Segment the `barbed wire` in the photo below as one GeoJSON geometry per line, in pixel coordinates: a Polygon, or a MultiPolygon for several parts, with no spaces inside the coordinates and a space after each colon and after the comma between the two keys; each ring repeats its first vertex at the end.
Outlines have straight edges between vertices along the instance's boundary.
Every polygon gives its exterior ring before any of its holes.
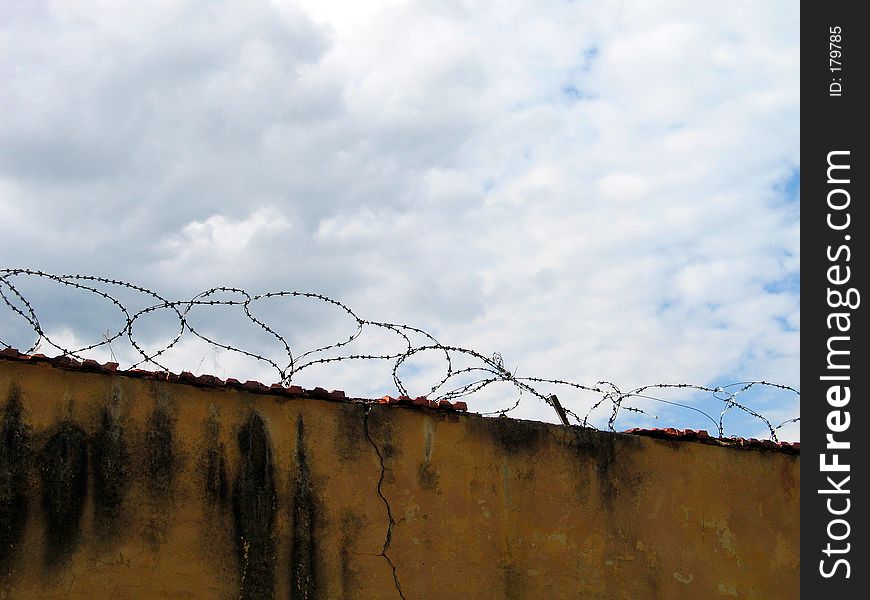
{"type": "MultiPolygon", "coordinates": [[[[282,384],[288,385],[305,368],[355,360],[392,361],[392,379],[400,395],[411,396],[398,372],[408,360],[423,352],[434,351],[444,355],[445,367],[443,375],[431,385],[425,397],[434,400],[454,400],[474,394],[495,383],[511,383],[520,394],[512,406],[483,414],[504,415],[518,408],[525,393],[535,397],[556,409],[563,423],[568,424],[569,416],[577,426],[592,427],[590,418],[603,407],[610,407],[607,429],[614,430],[617,419],[624,412],[654,416],[632,402],[640,399],[699,413],[713,424],[720,438],[725,436],[725,416],[735,409],[763,423],[773,441],[778,441],[776,432],[788,424],[799,422],[799,416],[776,424],[737,398],[752,388],[768,388],[799,397],[799,391],[790,386],[761,380],[740,382],[716,387],[684,383],[655,383],[623,391],[614,382],[600,381],[591,386],[568,380],[515,375],[505,367],[503,356],[497,353],[487,356],[473,349],[443,344],[423,329],[409,325],[363,319],[341,302],[320,293],[293,291],[279,291],[253,295],[241,288],[217,286],[200,293],[188,300],[171,300],[145,287],[117,279],[78,274],[59,275],[31,269],[0,269],[0,297],[8,310],[28,324],[36,338],[25,353],[30,354],[47,344],[64,355],[84,361],[84,354],[105,347],[115,357],[112,342],[126,338],[138,357],[127,366],[132,369],[150,365],[162,371],[169,372],[162,360],[188,334],[214,347],[236,353],[266,364],[274,369],[282,384]],[[114,333],[107,328],[100,341],[77,348],[67,348],[50,337],[43,327],[33,304],[22,290],[19,281],[27,278],[50,282],[95,295],[108,301],[123,316],[123,326],[114,333]],[[349,337],[296,354],[285,336],[251,312],[252,304],[274,298],[300,298],[322,303],[338,309],[354,320],[356,329],[349,337]],[[286,363],[213,339],[194,327],[188,318],[193,307],[239,306],[248,320],[278,342],[286,354],[286,363]],[[137,321],[160,311],[168,311],[178,322],[177,331],[166,345],[150,352],[135,338],[137,321]],[[360,337],[367,328],[390,332],[403,342],[404,350],[385,354],[348,354],[337,356],[323,356],[328,353],[342,350],[360,337]],[[708,394],[723,405],[717,419],[693,405],[658,397],[654,392],[677,389],[708,394]],[[583,417],[561,404],[555,394],[542,390],[543,386],[593,393],[598,397],[583,417]],[[118,287],[145,297],[150,304],[136,311],[129,310],[120,300],[99,287],[101,285],[118,287]],[[459,356],[476,361],[473,366],[455,368],[459,356]],[[472,381],[450,387],[451,382],[472,377],[472,381]],[[415,335],[422,337],[426,343],[416,345],[411,338],[415,335]],[[218,299],[219,294],[235,296],[235,299],[218,299]]],[[[6,332],[0,332],[0,347],[13,347],[3,339],[6,332]]]]}

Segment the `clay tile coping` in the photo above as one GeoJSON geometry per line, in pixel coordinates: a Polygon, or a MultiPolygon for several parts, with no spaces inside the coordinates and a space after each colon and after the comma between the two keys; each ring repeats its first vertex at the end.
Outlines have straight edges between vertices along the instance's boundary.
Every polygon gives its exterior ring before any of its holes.
{"type": "Polygon", "coordinates": [[[325,389],[320,387],[316,387],[308,392],[311,397],[319,399],[329,399],[330,397],[329,392],[325,389]]]}
{"type": "MultiPolygon", "coordinates": [[[[136,368],[120,371],[118,363],[110,362],[101,364],[92,359],[79,360],[68,356],[50,358],[42,354],[27,355],[14,348],[0,349],[0,359],[35,363],[44,362],[55,368],[112,374],[129,377],[169,381],[206,388],[225,388],[238,389],[254,393],[369,404],[399,405],[421,409],[443,412],[468,412],[467,402],[462,401],[450,402],[446,400],[434,401],[424,397],[401,396],[397,398],[386,396],[378,399],[348,398],[343,390],[328,391],[320,386],[308,391],[297,385],[285,386],[281,384],[266,385],[258,381],[248,380],[243,383],[233,377],[224,380],[212,375],[195,375],[186,371],[179,374],[168,372],[156,372],[136,368]]],[[[801,443],[739,438],[714,438],[705,430],[666,428],[632,428],[624,433],[671,440],[687,441],[745,449],[768,450],[799,454],[801,443]]]]}
{"type": "Polygon", "coordinates": [[[623,433],[677,441],[692,441],[701,443],[753,450],[771,450],[795,454],[799,454],[800,448],[799,442],[776,442],[767,439],[763,440],[734,437],[730,438],[713,438],[706,430],[692,430],[688,429],[682,430],[671,428],[632,428],[623,433]]]}
{"type": "Polygon", "coordinates": [[[394,405],[398,404],[416,408],[444,412],[467,411],[467,404],[463,402],[431,401],[424,397],[411,398],[407,396],[396,398],[388,396],[375,400],[362,398],[349,398],[343,390],[328,391],[324,388],[318,387],[308,390],[296,385],[286,386],[280,383],[268,385],[252,380],[241,382],[235,378],[222,379],[208,374],[196,375],[186,370],[179,374],[135,368],[120,371],[118,363],[110,362],[101,364],[92,358],[81,361],[69,356],[48,357],[42,354],[25,355],[15,348],[5,348],[0,351],[0,360],[37,363],[47,363],[54,368],[91,372],[143,379],[160,380],[203,388],[230,388],[264,395],[287,396],[332,401],[370,404],[375,403],[394,405]]]}
{"type": "Polygon", "coordinates": [[[99,371],[102,369],[102,365],[95,360],[91,359],[86,359],[81,363],[82,370],[93,371],[99,371]]]}

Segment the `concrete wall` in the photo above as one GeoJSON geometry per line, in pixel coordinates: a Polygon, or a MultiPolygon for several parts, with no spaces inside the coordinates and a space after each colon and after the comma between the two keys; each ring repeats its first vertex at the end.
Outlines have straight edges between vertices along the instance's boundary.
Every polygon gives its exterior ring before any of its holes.
{"type": "Polygon", "coordinates": [[[178,598],[381,599],[546,599],[745,598],[794,600],[799,597],[799,455],[773,450],[744,450],[417,408],[296,398],[64,369],[32,361],[0,360],[0,598],[178,598]]]}

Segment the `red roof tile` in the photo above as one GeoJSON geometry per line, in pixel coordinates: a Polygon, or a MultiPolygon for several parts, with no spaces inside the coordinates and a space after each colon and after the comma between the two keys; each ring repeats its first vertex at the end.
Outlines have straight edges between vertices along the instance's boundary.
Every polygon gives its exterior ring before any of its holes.
{"type": "Polygon", "coordinates": [[[623,432],[625,433],[663,439],[686,441],[694,441],[707,444],[747,449],[783,451],[789,453],[799,454],[800,444],[796,442],[778,442],[771,440],[760,440],[753,438],[748,439],[736,437],[722,438],[711,437],[707,431],[703,430],[664,428],[633,428],[623,432]]]}
{"type": "Polygon", "coordinates": [[[400,404],[444,412],[467,411],[467,405],[463,402],[451,403],[443,400],[439,402],[431,401],[424,397],[412,399],[406,396],[395,398],[385,396],[378,400],[348,397],[343,390],[328,391],[320,387],[308,390],[296,385],[287,386],[277,383],[268,386],[258,381],[248,380],[243,383],[234,378],[221,379],[212,375],[195,375],[187,371],[177,374],[170,372],[157,372],[136,368],[125,370],[118,370],[118,363],[110,362],[102,364],[92,359],[80,361],[68,356],[62,356],[51,358],[41,354],[26,355],[13,348],[0,349],[0,359],[13,361],[34,363],[47,362],[53,367],[65,370],[74,370],[145,379],[160,380],[207,388],[225,388],[242,390],[259,394],[317,399],[358,403],[400,404]]]}
{"type": "MultiPolygon", "coordinates": [[[[68,356],[50,358],[41,354],[28,355],[11,348],[0,350],[0,359],[24,362],[47,362],[54,368],[102,373],[121,376],[176,382],[197,387],[237,389],[259,394],[287,396],[358,403],[376,403],[392,405],[400,405],[444,412],[466,412],[468,407],[465,401],[450,402],[445,400],[433,401],[423,396],[414,398],[403,396],[396,398],[387,395],[377,400],[358,398],[350,398],[341,390],[328,391],[320,386],[308,391],[297,385],[285,386],[279,383],[268,386],[260,382],[249,380],[242,383],[233,377],[224,380],[212,375],[195,375],[186,371],[179,374],[168,372],[156,372],[139,369],[118,370],[118,363],[110,362],[102,364],[89,358],[81,362],[68,356]]],[[[737,448],[779,451],[798,454],[800,450],[800,443],[738,438],[713,438],[707,431],[669,428],[654,428],[650,429],[632,428],[624,433],[664,439],[687,441],[737,448]]]]}

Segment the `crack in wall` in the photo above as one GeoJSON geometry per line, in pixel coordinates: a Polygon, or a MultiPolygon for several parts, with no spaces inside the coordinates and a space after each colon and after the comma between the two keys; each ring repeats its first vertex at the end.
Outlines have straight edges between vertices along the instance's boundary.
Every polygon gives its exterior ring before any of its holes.
{"type": "Polygon", "coordinates": [[[377,494],[383,502],[386,508],[388,520],[388,524],[384,543],[381,552],[377,555],[384,558],[391,568],[395,586],[399,595],[402,600],[406,600],[400,585],[395,564],[394,564],[386,552],[391,544],[393,528],[396,523],[394,519],[390,505],[387,499],[382,492],[382,485],[385,477],[386,469],[383,455],[374,440],[371,436],[368,425],[368,420],[371,410],[371,406],[366,406],[364,414],[364,431],[366,436],[376,453],[380,464],[381,470],[377,486],[377,494]]]}

